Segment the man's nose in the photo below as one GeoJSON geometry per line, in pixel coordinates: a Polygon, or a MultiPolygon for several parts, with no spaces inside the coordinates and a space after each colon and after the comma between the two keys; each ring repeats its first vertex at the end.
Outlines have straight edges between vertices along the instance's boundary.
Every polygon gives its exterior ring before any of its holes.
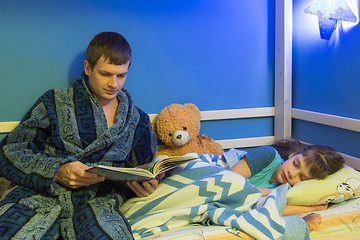
{"type": "Polygon", "coordinates": [[[116,75],[115,75],[113,76],[112,76],[108,83],[108,85],[112,88],[117,88],[118,83],[118,79],[116,75]]]}

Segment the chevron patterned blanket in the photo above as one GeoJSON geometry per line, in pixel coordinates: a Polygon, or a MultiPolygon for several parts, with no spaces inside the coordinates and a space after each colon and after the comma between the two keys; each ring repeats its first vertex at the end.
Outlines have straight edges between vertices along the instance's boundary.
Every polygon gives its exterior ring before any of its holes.
{"type": "Polygon", "coordinates": [[[284,185],[273,190],[269,196],[262,198],[260,192],[242,176],[224,168],[211,164],[211,158],[216,157],[218,161],[220,156],[208,155],[209,162],[203,157],[182,165],[176,169],[173,175],[162,180],[155,192],[147,198],[134,198],[130,199],[122,205],[121,210],[130,223],[135,239],[153,235],[169,230],[186,226],[190,224],[219,225],[236,228],[253,236],[257,239],[309,239],[309,233],[305,222],[298,216],[282,217],[282,211],[286,203],[286,193],[288,186],[284,185]]]}

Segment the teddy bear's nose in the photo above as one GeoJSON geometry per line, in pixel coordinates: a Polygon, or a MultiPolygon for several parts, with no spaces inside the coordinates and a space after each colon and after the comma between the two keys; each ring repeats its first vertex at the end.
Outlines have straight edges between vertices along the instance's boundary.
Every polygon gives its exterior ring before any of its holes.
{"type": "Polygon", "coordinates": [[[172,143],[173,143],[177,146],[182,146],[189,142],[190,137],[188,132],[184,131],[176,131],[173,135],[172,140],[171,138],[172,143]]]}

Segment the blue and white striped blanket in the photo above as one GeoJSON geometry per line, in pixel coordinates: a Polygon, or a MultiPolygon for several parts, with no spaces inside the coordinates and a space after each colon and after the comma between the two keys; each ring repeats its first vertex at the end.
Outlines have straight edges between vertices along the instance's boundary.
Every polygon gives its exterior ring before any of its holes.
{"type": "Polygon", "coordinates": [[[209,154],[185,164],[177,168],[175,174],[162,180],[155,192],[146,198],[134,198],[130,199],[122,205],[121,210],[130,223],[135,239],[138,239],[195,223],[213,224],[236,228],[251,235],[257,239],[310,239],[306,224],[300,216],[282,217],[281,213],[286,203],[286,193],[288,186],[284,185],[273,190],[268,197],[262,198],[260,192],[242,176],[219,166],[215,166],[212,162],[220,162],[224,160],[215,155],[209,154]]]}

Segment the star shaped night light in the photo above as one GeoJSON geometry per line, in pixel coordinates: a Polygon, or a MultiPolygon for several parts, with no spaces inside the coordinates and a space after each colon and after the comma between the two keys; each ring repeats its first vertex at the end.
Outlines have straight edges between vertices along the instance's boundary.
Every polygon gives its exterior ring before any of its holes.
{"type": "Polygon", "coordinates": [[[354,13],[350,9],[344,0],[314,0],[304,11],[306,13],[318,15],[319,29],[321,38],[324,39],[329,40],[331,36],[333,31],[336,27],[338,20],[354,22],[358,21],[354,13]]]}

